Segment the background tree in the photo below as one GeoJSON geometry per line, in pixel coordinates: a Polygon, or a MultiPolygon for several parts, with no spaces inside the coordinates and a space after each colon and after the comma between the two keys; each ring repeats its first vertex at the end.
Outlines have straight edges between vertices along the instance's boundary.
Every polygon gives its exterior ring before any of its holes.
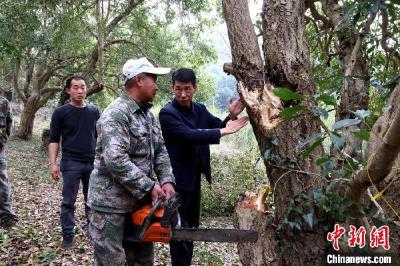
{"type": "MultiPolygon", "coordinates": [[[[1,21],[4,26],[0,33],[0,55],[3,61],[8,62],[5,72],[12,73],[12,81],[9,74],[1,78],[4,84],[12,86],[17,96],[23,103],[23,109],[18,134],[21,138],[30,139],[36,112],[58,93],[64,90],[62,82],[71,73],[80,73],[88,79],[88,96],[102,91],[104,82],[107,92],[93,99],[104,106],[116,96],[123,85],[120,74],[120,68],[128,58],[146,56],[155,63],[174,67],[185,65],[200,69],[202,65],[214,58],[214,54],[207,43],[203,42],[199,33],[202,28],[211,25],[212,21],[205,18],[204,12],[208,9],[208,1],[186,1],[183,8],[181,1],[167,1],[160,3],[144,3],[138,0],[120,1],[75,1],[68,4],[62,1],[43,2],[39,1],[31,1],[27,4],[10,2],[1,4],[6,8],[1,8],[1,21]],[[177,23],[177,15],[186,15],[198,19],[188,23],[182,23],[178,29],[171,24],[177,23]],[[160,15],[160,8],[169,5],[174,9],[178,7],[185,10],[185,14],[175,14],[171,12],[160,15]],[[185,39],[181,38],[182,33],[185,39]]],[[[64,104],[69,95],[61,92],[58,104],[64,104]]],[[[206,89],[202,95],[204,99],[211,98],[206,89]]],[[[170,86],[166,78],[160,84],[170,86]]]]}

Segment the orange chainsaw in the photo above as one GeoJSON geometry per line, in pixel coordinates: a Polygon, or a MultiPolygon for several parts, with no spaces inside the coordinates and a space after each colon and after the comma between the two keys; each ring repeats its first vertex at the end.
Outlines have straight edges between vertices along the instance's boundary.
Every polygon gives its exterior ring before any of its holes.
{"type": "Polygon", "coordinates": [[[168,199],[164,204],[161,198],[153,206],[149,204],[132,213],[128,222],[125,228],[124,241],[131,242],[158,242],[167,243],[171,240],[197,241],[212,242],[256,242],[258,238],[257,232],[253,230],[227,229],[195,228],[181,228],[180,219],[178,209],[181,204],[181,196],[176,192],[172,197],[168,199]]]}

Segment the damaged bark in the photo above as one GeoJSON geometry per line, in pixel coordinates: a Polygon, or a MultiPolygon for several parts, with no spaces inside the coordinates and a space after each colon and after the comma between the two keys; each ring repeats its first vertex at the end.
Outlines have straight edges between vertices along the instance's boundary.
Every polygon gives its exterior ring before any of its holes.
{"type": "MultiPolygon", "coordinates": [[[[281,103],[274,98],[272,92],[274,87],[285,87],[304,95],[315,95],[315,85],[311,71],[306,37],[304,16],[305,2],[281,0],[263,1],[262,26],[264,64],[260,69],[259,48],[255,41],[256,37],[248,12],[247,1],[239,0],[223,0],[223,6],[232,52],[232,64],[226,64],[223,69],[236,77],[239,82],[238,91],[245,104],[266,168],[273,194],[274,214],[260,212],[248,206],[246,197],[241,198],[235,209],[235,227],[258,230],[259,236],[258,243],[238,244],[239,254],[243,265],[316,265],[322,262],[327,246],[322,223],[310,228],[304,222],[300,230],[288,228],[285,224],[294,214],[288,215],[292,197],[304,192],[310,197],[314,190],[326,186],[315,161],[322,156],[322,149],[315,149],[310,156],[304,159],[298,144],[308,137],[319,132],[321,124],[314,116],[307,113],[287,121],[281,121],[275,117],[282,108],[281,103]],[[255,82],[261,78],[262,84],[255,82]]],[[[367,109],[369,79],[367,66],[361,50],[362,41],[376,15],[377,9],[371,13],[360,34],[350,30],[345,24],[341,6],[335,1],[326,0],[323,4],[328,17],[323,19],[325,26],[344,27],[339,36],[340,45],[339,54],[346,78],[343,87],[342,98],[336,120],[353,118],[352,110],[367,109]]],[[[392,112],[390,126],[383,130],[379,142],[373,147],[374,153],[367,167],[353,176],[345,196],[355,202],[351,210],[360,210],[358,202],[371,183],[367,174],[369,172],[375,185],[382,181],[392,169],[393,162],[399,154],[400,144],[396,143],[395,136],[400,134],[400,112],[392,112]]],[[[292,100],[284,103],[284,108],[304,104],[312,104],[292,100]]],[[[351,129],[345,133],[352,144],[360,148],[361,144],[350,135],[351,129]]],[[[353,150],[344,150],[346,154],[358,159],[361,155],[353,150]]],[[[306,110],[311,110],[314,106],[306,106],[306,110]]]]}
{"type": "MultiPolygon", "coordinates": [[[[322,183],[320,178],[315,179],[315,174],[319,172],[315,160],[321,155],[322,149],[316,149],[310,158],[301,159],[301,151],[298,147],[301,141],[313,134],[320,132],[318,120],[311,116],[300,116],[289,121],[284,121],[275,124],[275,128],[271,129],[271,111],[274,112],[274,100],[268,95],[274,86],[285,87],[297,92],[307,95],[314,95],[315,87],[310,68],[308,48],[305,33],[305,22],[303,16],[305,8],[303,1],[264,1],[262,16],[263,23],[264,53],[265,65],[260,65],[259,48],[253,26],[251,22],[246,1],[224,0],[223,5],[232,51],[232,72],[238,80],[243,82],[244,86],[238,88],[247,110],[262,156],[268,150],[274,159],[264,158],[268,176],[274,195],[275,215],[273,220],[275,224],[281,223],[285,219],[291,198],[301,192],[311,193],[316,187],[321,187],[322,183]],[[261,79],[262,83],[256,81],[261,79]]],[[[253,226],[262,235],[261,239],[269,245],[261,249],[254,245],[239,245],[239,251],[244,265],[268,265],[273,262],[279,265],[315,265],[322,255],[324,240],[322,233],[308,233],[304,231],[295,232],[285,228],[281,230],[278,239],[276,233],[270,225],[260,221],[273,218],[241,208],[239,203],[235,213],[238,226],[245,226],[253,221],[253,226]],[[302,249],[302,257],[296,250],[302,249]]],[[[286,107],[299,103],[286,103],[286,107]]]]}

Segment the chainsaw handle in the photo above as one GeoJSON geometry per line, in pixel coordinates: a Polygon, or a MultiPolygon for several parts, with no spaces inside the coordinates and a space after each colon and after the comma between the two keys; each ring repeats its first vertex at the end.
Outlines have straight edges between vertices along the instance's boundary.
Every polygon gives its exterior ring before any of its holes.
{"type": "Polygon", "coordinates": [[[153,206],[152,210],[149,213],[149,214],[145,220],[143,224],[142,230],[139,235],[139,239],[141,239],[142,240],[145,233],[148,228],[155,213],[158,209],[163,201],[162,198],[159,198],[153,206]]]}

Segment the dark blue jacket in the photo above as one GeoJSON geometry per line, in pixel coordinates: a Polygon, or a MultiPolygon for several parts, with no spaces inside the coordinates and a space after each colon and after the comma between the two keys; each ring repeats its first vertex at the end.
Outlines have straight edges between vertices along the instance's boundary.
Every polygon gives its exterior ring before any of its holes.
{"type": "Polygon", "coordinates": [[[184,190],[193,191],[195,183],[196,174],[200,171],[205,174],[209,183],[211,183],[210,151],[209,144],[219,144],[221,136],[219,129],[225,127],[229,117],[223,121],[209,113],[205,106],[201,104],[193,102],[190,108],[181,107],[175,99],[160,110],[159,118],[161,127],[166,146],[169,154],[177,187],[184,190]],[[203,169],[198,169],[200,167],[203,169]]]}

